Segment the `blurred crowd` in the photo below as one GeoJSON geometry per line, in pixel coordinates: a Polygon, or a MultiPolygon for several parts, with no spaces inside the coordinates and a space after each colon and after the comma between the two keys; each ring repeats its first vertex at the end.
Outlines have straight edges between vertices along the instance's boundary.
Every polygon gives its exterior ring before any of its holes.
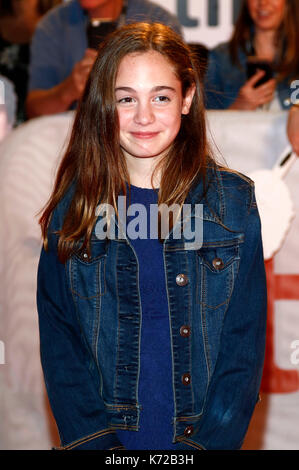
{"type": "MultiPolygon", "coordinates": [[[[16,126],[34,117],[59,113],[76,108],[97,53],[97,46],[107,34],[123,24],[137,21],[158,22],[166,24],[183,36],[182,28],[177,18],[159,5],[147,0],[0,0],[0,74],[5,94],[5,103],[0,102],[0,107],[6,106],[10,121],[16,126]]],[[[231,39],[211,50],[202,46],[200,37],[197,44],[189,45],[193,48],[204,81],[207,109],[256,110],[286,110],[288,114],[287,133],[293,149],[299,155],[299,0],[244,0],[231,39]]]]}

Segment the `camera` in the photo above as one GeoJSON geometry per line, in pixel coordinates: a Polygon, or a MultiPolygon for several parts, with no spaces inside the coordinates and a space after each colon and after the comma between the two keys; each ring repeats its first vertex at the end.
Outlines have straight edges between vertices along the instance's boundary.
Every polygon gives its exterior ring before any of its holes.
{"type": "Polygon", "coordinates": [[[259,70],[263,70],[265,73],[263,77],[254,85],[254,89],[265,83],[272,78],[273,78],[274,74],[273,66],[271,62],[266,60],[260,59],[254,56],[249,56],[247,59],[247,78],[249,79],[259,70]]]}

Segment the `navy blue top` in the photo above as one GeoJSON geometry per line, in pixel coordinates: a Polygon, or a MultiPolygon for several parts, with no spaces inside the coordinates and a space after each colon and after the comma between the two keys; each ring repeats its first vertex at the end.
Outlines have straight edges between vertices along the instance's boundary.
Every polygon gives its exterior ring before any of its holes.
{"type": "MultiPolygon", "coordinates": [[[[141,332],[140,373],[138,395],[139,403],[142,407],[140,419],[140,431],[116,431],[119,438],[127,450],[137,450],[141,449],[152,450],[178,449],[172,442],[173,433],[172,420],[174,413],[174,404],[172,382],[172,364],[170,338],[170,329],[163,257],[163,244],[157,239],[150,239],[149,235],[150,231],[149,220],[150,204],[157,204],[158,194],[155,190],[131,186],[131,195],[130,204],[138,203],[143,205],[146,209],[147,215],[147,239],[138,238],[133,240],[129,232],[127,235],[137,255],[139,266],[139,284],[142,307],[142,325],[141,332]]],[[[127,232],[131,220],[141,217],[138,212],[133,216],[127,219],[127,232]]],[[[141,232],[141,227],[136,226],[136,234],[141,232]]]]}

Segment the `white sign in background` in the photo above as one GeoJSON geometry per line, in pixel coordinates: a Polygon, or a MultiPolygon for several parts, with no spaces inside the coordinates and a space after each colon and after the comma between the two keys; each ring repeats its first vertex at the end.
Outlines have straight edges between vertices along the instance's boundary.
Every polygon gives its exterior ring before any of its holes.
{"type": "Polygon", "coordinates": [[[158,4],[167,9],[177,16],[183,28],[184,39],[189,43],[199,43],[203,44],[209,48],[213,47],[220,43],[228,40],[232,34],[234,21],[237,15],[242,0],[153,0],[158,4]]]}

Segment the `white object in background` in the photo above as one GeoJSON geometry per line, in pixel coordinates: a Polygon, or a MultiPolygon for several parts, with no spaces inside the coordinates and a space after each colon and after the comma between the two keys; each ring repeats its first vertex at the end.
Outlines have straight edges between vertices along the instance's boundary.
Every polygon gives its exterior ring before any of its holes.
{"type": "Polygon", "coordinates": [[[57,432],[49,417],[48,407],[40,362],[39,345],[38,318],[36,306],[36,274],[42,242],[40,228],[38,222],[38,213],[43,208],[51,193],[57,168],[68,141],[73,119],[73,112],[50,116],[45,116],[27,121],[10,132],[0,144],[0,338],[5,346],[5,364],[0,366],[0,450],[39,450],[50,449],[57,441],[53,442],[57,432]]]}
{"type": "Polygon", "coordinates": [[[7,113],[4,105],[0,105],[0,141],[6,136],[9,131],[9,126],[7,120],[7,113]]]}
{"type": "Polygon", "coordinates": [[[17,98],[15,92],[13,83],[8,79],[0,74],[0,141],[5,137],[15,124],[16,116],[17,98]]]}
{"type": "Polygon", "coordinates": [[[254,181],[256,198],[261,220],[264,255],[265,260],[270,259],[281,247],[295,214],[293,204],[288,187],[283,180],[284,177],[292,165],[296,160],[296,156],[292,151],[290,146],[280,156],[277,162],[271,170],[267,169],[260,169],[247,174],[254,181]]]}

